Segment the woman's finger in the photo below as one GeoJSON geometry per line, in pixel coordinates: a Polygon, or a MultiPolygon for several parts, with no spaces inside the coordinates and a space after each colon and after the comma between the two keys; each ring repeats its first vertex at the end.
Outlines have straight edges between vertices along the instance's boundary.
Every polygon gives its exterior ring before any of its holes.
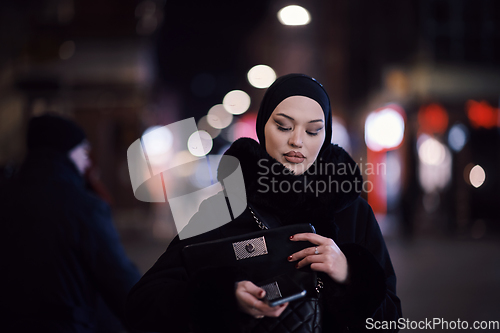
{"type": "Polygon", "coordinates": [[[331,258],[327,255],[314,255],[310,256],[307,256],[301,260],[297,262],[296,267],[297,268],[299,269],[306,266],[310,265],[314,263],[323,263],[327,265],[329,265],[331,261],[331,258]]]}
{"type": "Polygon", "coordinates": [[[308,241],[316,245],[328,245],[332,243],[333,242],[334,244],[333,240],[330,239],[314,233],[301,233],[293,235],[292,235],[289,240],[296,241],[308,241]]]}
{"type": "Polygon", "coordinates": [[[301,259],[298,255],[295,259],[292,255],[292,261],[298,260],[295,267],[298,269],[308,266],[314,271],[323,272],[330,276],[333,280],[339,283],[346,283],[348,278],[348,264],[345,256],[340,249],[333,249],[330,247],[323,247],[326,253],[307,255],[301,259]]]}
{"type": "Polygon", "coordinates": [[[327,249],[325,252],[325,247],[319,245],[315,247],[311,247],[303,249],[302,250],[292,254],[288,258],[289,261],[295,261],[300,260],[308,256],[318,255],[327,252],[327,249]]]}
{"type": "Polygon", "coordinates": [[[270,306],[266,301],[262,299],[265,295],[265,291],[261,288],[249,281],[241,281],[236,284],[236,298],[239,306],[242,311],[256,318],[262,318],[263,316],[274,317],[278,317],[288,305],[288,303],[273,307],[270,306]]]}
{"type": "Polygon", "coordinates": [[[259,295],[265,295],[265,292],[260,288],[256,286],[250,281],[241,281],[236,284],[235,294],[237,301],[240,310],[252,316],[257,317],[261,317],[263,314],[258,311],[257,307],[258,303],[261,302],[258,298],[259,295]]]}
{"type": "Polygon", "coordinates": [[[263,299],[261,298],[265,297],[265,290],[257,286],[253,283],[250,281],[243,281],[243,286],[248,293],[252,295],[256,298],[259,299],[263,299]]]}

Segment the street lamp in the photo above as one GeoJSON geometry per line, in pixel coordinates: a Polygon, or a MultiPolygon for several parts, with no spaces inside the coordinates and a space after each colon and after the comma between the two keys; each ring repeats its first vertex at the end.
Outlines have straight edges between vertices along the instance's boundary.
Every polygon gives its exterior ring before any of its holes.
{"type": "Polygon", "coordinates": [[[278,12],[278,18],[280,22],[284,25],[295,26],[306,25],[310,22],[311,18],[309,12],[304,8],[300,6],[296,5],[291,5],[283,8],[278,12]]]}

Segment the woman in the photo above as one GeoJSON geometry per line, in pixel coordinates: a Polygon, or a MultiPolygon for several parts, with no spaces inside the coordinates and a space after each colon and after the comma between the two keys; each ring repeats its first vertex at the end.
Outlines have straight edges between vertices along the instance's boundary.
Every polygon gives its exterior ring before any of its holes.
{"type": "MultiPolygon", "coordinates": [[[[265,94],[258,114],[256,130],[260,143],[247,138],[236,140],[225,154],[238,158],[242,168],[249,208],[231,222],[207,233],[181,241],[175,238],[167,250],[128,295],[127,311],[131,324],[142,330],[177,332],[245,332],[260,329],[263,323],[273,323],[281,320],[300,321],[291,314],[297,306],[308,300],[299,300],[271,308],[263,301],[264,291],[246,279],[242,273],[232,268],[211,269],[188,278],[181,256],[181,250],[185,245],[247,233],[260,230],[253,216],[254,211],[271,227],[300,223],[312,223],[318,234],[305,233],[292,236],[293,241],[309,241],[316,246],[289,255],[288,261],[296,262],[297,268],[308,266],[317,273],[324,286],[321,290],[322,316],[322,332],[361,331],[366,329],[367,320],[397,320],[401,315],[400,303],[395,293],[396,279],[386,247],[371,208],[360,196],[362,179],[356,164],[342,148],[331,144],[332,128],[330,102],[325,90],[317,81],[303,74],[290,74],[277,79],[265,94]]],[[[195,215],[190,223],[197,223],[195,215]]]]}

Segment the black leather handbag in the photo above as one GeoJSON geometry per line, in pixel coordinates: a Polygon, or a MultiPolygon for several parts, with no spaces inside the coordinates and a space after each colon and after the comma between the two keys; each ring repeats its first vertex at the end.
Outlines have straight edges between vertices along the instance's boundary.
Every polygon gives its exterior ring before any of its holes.
{"type": "Polygon", "coordinates": [[[314,232],[314,228],[308,224],[300,224],[259,231],[212,241],[194,244],[185,246],[183,250],[184,261],[189,275],[206,268],[229,267],[237,267],[249,280],[258,285],[275,277],[288,274],[301,287],[307,289],[314,286],[315,273],[308,269],[297,270],[294,263],[287,261],[289,255],[308,247],[315,246],[308,242],[295,242],[288,239],[292,235],[305,232],[314,232]]]}
{"type": "Polygon", "coordinates": [[[266,225],[256,217],[255,213],[250,209],[257,223],[262,230],[252,233],[201,243],[186,246],[183,250],[183,257],[188,274],[193,274],[204,268],[231,267],[236,267],[247,276],[250,281],[259,286],[270,285],[280,290],[280,278],[284,276],[306,291],[305,297],[292,301],[278,318],[265,317],[258,321],[252,332],[257,333],[270,332],[317,333],[321,332],[321,314],[317,274],[309,268],[295,269],[295,263],[287,260],[288,256],[305,248],[316,246],[306,241],[292,241],[288,238],[296,233],[315,232],[314,227],[309,224],[298,224],[268,229],[266,225]],[[268,281],[275,281],[273,284],[268,281]]]}

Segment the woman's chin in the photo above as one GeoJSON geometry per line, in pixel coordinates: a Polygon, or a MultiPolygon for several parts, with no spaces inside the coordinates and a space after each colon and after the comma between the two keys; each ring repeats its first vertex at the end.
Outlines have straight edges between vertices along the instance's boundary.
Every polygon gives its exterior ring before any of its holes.
{"type": "Polygon", "coordinates": [[[283,164],[287,170],[291,171],[294,175],[300,175],[304,173],[309,167],[310,165],[303,163],[290,163],[286,162],[288,163],[283,163],[283,164]]]}

